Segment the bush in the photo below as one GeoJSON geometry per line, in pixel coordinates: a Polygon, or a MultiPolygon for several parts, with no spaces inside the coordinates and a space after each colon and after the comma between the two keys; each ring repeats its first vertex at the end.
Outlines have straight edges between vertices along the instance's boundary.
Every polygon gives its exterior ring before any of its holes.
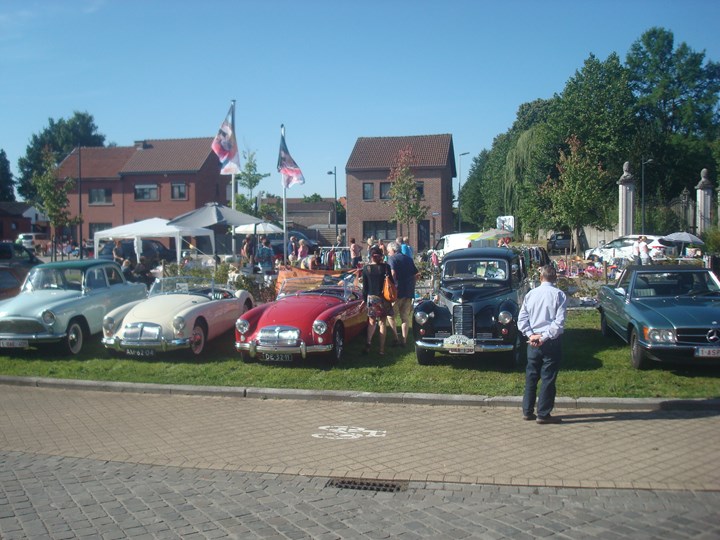
{"type": "Polygon", "coordinates": [[[707,254],[720,255],[720,228],[714,227],[705,232],[702,236],[702,240],[706,243],[704,247],[703,252],[707,254]]]}

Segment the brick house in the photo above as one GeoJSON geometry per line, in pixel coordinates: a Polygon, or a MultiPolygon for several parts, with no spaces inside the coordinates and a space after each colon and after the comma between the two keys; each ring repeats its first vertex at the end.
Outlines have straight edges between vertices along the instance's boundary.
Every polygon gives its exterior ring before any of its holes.
{"type": "MultiPolygon", "coordinates": [[[[169,219],[214,201],[226,202],[226,188],[230,177],[220,175],[219,161],[211,149],[212,136],[202,138],[137,141],[132,147],[87,147],[80,150],[80,172],[78,168],[78,153],[76,149],[60,163],[57,178],[81,178],[81,198],[78,198],[79,181],[68,195],[70,216],[83,215],[82,238],[90,239],[96,231],[153,217],[169,219]]],[[[71,235],[77,239],[78,233],[76,226],[71,235]]]]}
{"type": "Polygon", "coordinates": [[[32,232],[32,219],[26,215],[28,210],[32,208],[29,203],[8,201],[9,202],[0,202],[0,240],[15,241],[19,233],[32,232]]]}
{"type": "Polygon", "coordinates": [[[357,140],[346,166],[347,220],[347,237],[364,242],[369,236],[393,240],[400,235],[409,237],[410,244],[418,251],[429,249],[443,234],[452,233],[454,220],[452,210],[453,197],[452,180],[456,175],[453,143],[451,134],[391,137],[362,137],[357,140]],[[402,231],[404,225],[390,221],[394,209],[386,203],[391,184],[388,177],[400,151],[410,146],[414,159],[413,174],[425,203],[429,208],[426,219],[411,225],[411,231],[402,231]]]}

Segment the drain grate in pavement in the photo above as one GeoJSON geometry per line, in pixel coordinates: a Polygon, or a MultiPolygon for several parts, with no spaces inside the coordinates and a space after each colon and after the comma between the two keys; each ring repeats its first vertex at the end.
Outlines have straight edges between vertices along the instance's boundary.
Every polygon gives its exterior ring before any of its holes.
{"type": "Polygon", "coordinates": [[[342,489],[348,489],[383,492],[395,492],[406,491],[408,487],[408,481],[394,481],[372,480],[349,478],[330,478],[325,487],[332,487],[342,489]]]}

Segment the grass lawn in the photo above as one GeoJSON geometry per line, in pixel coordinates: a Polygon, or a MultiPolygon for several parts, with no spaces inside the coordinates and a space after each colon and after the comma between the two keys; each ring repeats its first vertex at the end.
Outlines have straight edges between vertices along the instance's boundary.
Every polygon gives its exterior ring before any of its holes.
{"type": "MultiPolygon", "coordinates": [[[[524,371],[521,367],[511,371],[504,370],[491,355],[480,359],[438,356],[435,365],[419,366],[411,349],[388,348],[385,357],[362,354],[362,338],[347,345],[345,358],[339,366],[328,370],[323,360],[311,359],[291,365],[272,365],[242,362],[233,348],[233,335],[229,333],[210,344],[203,361],[196,361],[175,352],[149,359],[138,359],[109,354],[99,343],[99,336],[92,337],[80,358],[48,358],[46,352],[30,351],[0,357],[0,375],[31,376],[73,379],[196,385],[344,390],[375,392],[412,392],[501,396],[523,394],[524,371]]],[[[630,365],[629,348],[618,339],[602,338],[599,329],[599,316],[595,310],[570,312],[563,343],[564,359],[558,381],[558,395],[569,397],[632,397],[703,398],[720,397],[720,367],[686,367],[660,364],[646,371],[636,371],[630,365]]]]}

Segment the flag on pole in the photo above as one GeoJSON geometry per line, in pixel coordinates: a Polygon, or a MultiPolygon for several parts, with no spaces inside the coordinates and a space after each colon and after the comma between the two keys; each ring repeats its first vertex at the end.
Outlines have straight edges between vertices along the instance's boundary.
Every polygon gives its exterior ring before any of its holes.
{"type": "Polygon", "coordinates": [[[218,157],[221,165],[221,174],[238,174],[241,172],[240,167],[240,159],[234,129],[234,101],[228,113],[212,143],[211,148],[218,157]]]}
{"type": "Polygon", "coordinates": [[[281,125],[281,138],[277,168],[282,175],[282,183],[284,188],[288,188],[296,184],[304,184],[305,180],[301,170],[289,153],[285,140],[285,136],[284,125],[281,125]]]}

